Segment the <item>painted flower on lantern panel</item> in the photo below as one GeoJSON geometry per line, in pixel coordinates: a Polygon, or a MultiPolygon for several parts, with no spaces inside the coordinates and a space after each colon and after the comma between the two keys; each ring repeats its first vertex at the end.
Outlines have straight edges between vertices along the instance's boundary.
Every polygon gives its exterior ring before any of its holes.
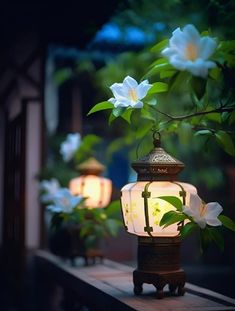
{"type": "Polygon", "coordinates": [[[136,80],[129,76],[127,76],[123,81],[123,83],[115,83],[109,87],[112,90],[114,97],[107,100],[113,104],[115,108],[124,107],[141,108],[143,107],[143,103],[141,100],[146,96],[148,91],[152,86],[153,85],[149,84],[148,80],[145,80],[139,84],[138,84],[136,80]]]}
{"type": "Polygon", "coordinates": [[[189,24],[184,27],[182,31],[179,27],[174,31],[173,31],[171,39],[169,41],[169,46],[162,51],[162,55],[168,58],[171,65],[180,70],[185,70],[189,71],[193,75],[205,78],[208,74],[208,70],[217,66],[213,61],[208,60],[210,56],[214,53],[217,45],[216,41],[212,38],[208,36],[201,37],[198,31],[194,26],[189,24]]]}
{"type": "Polygon", "coordinates": [[[185,206],[183,208],[183,212],[189,216],[192,217],[195,222],[203,229],[205,228],[207,224],[211,226],[218,226],[222,225],[221,221],[218,218],[219,214],[221,213],[223,209],[219,203],[217,202],[211,202],[207,204],[206,204],[201,200],[199,196],[195,194],[191,194],[189,207],[185,206]]]}
{"type": "Polygon", "coordinates": [[[161,218],[161,212],[159,203],[157,202],[158,203],[154,203],[150,205],[150,207],[152,211],[152,215],[154,220],[154,224],[158,226],[160,222],[161,218]]]}
{"type": "Polygon", "coordinates": [[[68,134],[66,140],[61,144],[60,148],[60,152],[62,156],[64,161],[67,162],[72,159],[72,158],[74,154],[77,150],[81,144],[81,136],[79,133],[76,133],[72,134],[68,134]]]}
{"type": "Polygon", "coordinates": [[[60,186],[60,185],[57,179],[54,178],[50,180],[43,180],[40,184],[40,189],[44,192],[46,193],[41,196],[41,201],[44,203],[48,202],[52,200],[56,192],[59,190],[60,186]]]}
{"type": "Polygon", "coordinates": [[[47,207],[48,210],[52,212],[59,213],[61,212],[66,213],[70,213],[74,210],[73,209],[77,207],[77,205],[81,203],[83,199],[83,197],[79,196],[73,196],[70,191],[66,188],[60,188],[53,197],[52,204],[47,207]]]}

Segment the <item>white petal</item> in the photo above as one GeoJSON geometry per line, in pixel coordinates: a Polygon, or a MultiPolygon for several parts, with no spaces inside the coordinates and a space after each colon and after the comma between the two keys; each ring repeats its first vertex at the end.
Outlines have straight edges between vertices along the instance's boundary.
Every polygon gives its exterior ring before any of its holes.
{"type": "Polygon", "coordinates": [[[197,218],[194,219],[196,223],[200,226],[200,228],[204,229],[206,227],[206,223],[205,219],[201,218],[199,218],[195,219],[197,218]]]}
{"type": "Polygon", "coordinates": [[[187,43],[187,39],[183,32],[179,29],[181,28],[178,28],[174,31],[173,31],[171,39],[169,41],[169,46],[172,48],[176,48],[177,46],[177,50],[179,48],[183,48],[186,44],[187,43]]]}
{"type": "Polygon", "coordinates": [[[206,62],[200,59],[198,59],[195,61],[194,62],[190,61],[185,62],[185,69],[189,71],[191,73],[196,76],[199,76],[204,78],[206,77],[208,73],[208,69],[206,65],[206,62]]]}
{"type": "Polygon", "coordinates": [[[177,69],[181,70],[185,70],[186,66],[186,61],[182,59],[179,55],[175,55],[171,57],[169,61],[171,65],[177,69]]]}
{"type": "Polygon", "coordinates": [[[216,48],[217,44],[215,40],[209,37],[204,37],[200,39],[199,50],[199,57],[203,59],[203,60],[207,60],[214,52],[216,48]]]}
{"type": "Polygon", "coordinates": [[[122,107],[128,107],[132,105],[130,100],[123,98],[125,99],[120,100],[116,100],[115,104],[114,102],[114,106],[115,108],[122,107]]]}
{"type": "Polygon", "coordinates": [[[217,202],[211,202],[207,204],[206,205],[206,219],[207,217],[210,218],[217,218],[217,217],[223,210],[222,206],[217,202]]]}
{"type": "Polygon", "coordinates": [[[128,91],[129,89],[133,89],[137,88],[138,84],[136,80],[129,76],[128,76],[124,79],[123,84],[123,85],[128,91]]]}
{"type": "Polygon", "coordinates": [[[196,215],[199,215],[200,211],[200,207],[202,203],[202,201],[198,195],[196,194],[191,194],[190,197],[190,202],[189,206],[196,215]]]}
{"type": "Polygon", "coordinates": [[[183,206],[183,212],[187,215],[191,217],[195,215],[194,214],[193,210],[192,210],[189,208],[185,206],[183,206]]]}
{"type": "Polygon", "coordinates": [[[127,95],[124,88],[123,89],[123,85],[120,83],[114,83],[114,84],[110,86],[110,88],[112,91],[115,98],[118,99],[125,97],[127,95]]]}
{"type": "Polygon", "coordinates": [[[139,101],[137,102],[133,102],[131,106],[133,107],[131,108],[142,108],[143,106],[143,102],[139,101]]]}
{"type": "Polygon", "coordinates": [[[144,98],[146,95],[148,91],[152,86],[152,85],[148,83],[148,80],[145,80],[139,84],[136,89],[138,99],[140,99],[140,100],[144,98]]]}
{"type": "Polygon", "coordinates": [[[161,53],[164,57],[169,58],[176,54],[177,52],[174,48],[168,47],[164,49],[161,53]]]}
{"type": "Polygon", "coordinates": [[[206,223],[211,226],[221,226],[222,224],[220,220],[216,218],[211,218],[213,219],[206,219],[206,223]]]}
{"type": "Polygon", "coordinates": [[[186,25],[183,29],[183,33],[187,39],[189,44],[191,42],[197,45],[199,45],[200,41],[201,38],[199,33],[195,27],[193,25],[190,24],[186,25]]]}
{"type": "Polygon", "coordinates": [[[108,101],[115,105],[115,104],[117,100],[115,98],[111,98],[109,99],[108,100],[108,101]]]}

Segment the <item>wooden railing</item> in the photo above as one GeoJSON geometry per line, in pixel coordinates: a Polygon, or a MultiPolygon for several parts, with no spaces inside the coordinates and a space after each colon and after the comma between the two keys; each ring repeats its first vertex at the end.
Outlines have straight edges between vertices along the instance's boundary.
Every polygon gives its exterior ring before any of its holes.
{"type": "Polygon", "coordinates": [[[235,299],[230,298],[203,288],[187,283],[185,296],[180,297],[164,295],[166,296],[163,300],[156,299],[156,293],[155,289],[152,285],[144,284],[144,291],[142,295],[136,297],[133,293],[132,268],[128,266],[105,259],[102,263],[96,263],[95,265],[85,266],[83,260],[76,260],[76,266],[71,266],[71,262],[66,262],[46,251],[37,251],[35,255],[35,259],[37,275],[37,310],[49,311],[60,310],[117,311],[131,311],[135,310],[142,311],[214,311],[235,310],[235,299]]]}

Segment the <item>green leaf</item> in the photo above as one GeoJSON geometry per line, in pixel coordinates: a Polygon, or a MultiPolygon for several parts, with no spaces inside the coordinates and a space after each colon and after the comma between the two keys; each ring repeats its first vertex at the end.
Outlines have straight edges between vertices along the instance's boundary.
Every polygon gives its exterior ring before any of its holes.
{"type": "Polygon", "coordinates": [[[174,70],[167,70],[160,72],[160,78],[162,79],[166,78],[170,78],[178,71],[174,70]]]}
{"type": "Polygon", "coordinates": [[[149,111],[145,108],[144,108],[142,109],[141,110],[141,118],[153,121],[154,123],[155,121],[155,119],[149,111]]]}
{"type": "Polygon", "coordinates": [[[158,198],[166,201],[175,207],[176,209],[177,210],[181,212],[182,210],[182,202],[178,197],[172,196],[162,196],[158,197],[158,198]]]}
{"type": "Polygon", "coordinates": [[[105,222],[105,223],[108,233],[112,235],[112,236],[116,236],[120,227],[120,222],[114,219],[107,219],[105,222]]]}
{"type": "Polygon", "coordinates": [[[201,36],[209,36],[210,35],[210,31],[208,30],[203,31],[201,32],[201,36]]]}
{"type": "Polygon", "coordinates": [[[224,241],[223,237],[220,232],[217,228],[208,228],[208,230],[211,240],[215,242],[221,251],[225,250],[224,249],[224,241]]]}
{"type": "Polygon", "coordinates": [[[173,68],[171,64],[169,64],[166,60],[164,61],[166,62],[162,63],[156,65],[147,72],[147,74],[142,78],[149,77],[150,77],[156,74],[166,70],[171,70],[173,68]]]}
{"type": "Polygon", "coordinates": [[[175,211],[170,211],[166,213],[165,213],[162,218],[160,222],[160,226],[164,226],[164,228],[169,226],[175,223],[177,223],[185,220],[187,217],[186,215],[179,213],[175,211]]]}
{"type": "Polygon", "coordinates": [[[190,222],[188,223],[183,226],[182,227],[180,231],[180,235],[182,239],[183,239],[189,235],[199,227],[193,222],[190,222]]]}
{"type": "Polygon", "coordinates": [[[139,139],[143,137],[151,130],[152,126],[152,122],[146,122],[148,123],[141,124],[137,130],[136,133],[136,138],[139,139]]]}
{"type": "Polygon", "coordinates": [[[148,92],[148,94],[152,94],[166,92],[168,89],[168,85],[166,83],[160,82],[156,82],[155,84],[154,82],[151,88],[148,92]]]}
{"type": "Polygon", "coordinates": [[[114,113],[110,113],[108,122],[109,126],[116,118],[113,114],[114,113]]]}
{"type": "Polygon", "coordinates": [[[99,103],[94,106],[88,113],[87,115],[89,115],[96,112],[103,110],[112,109],[114,108],[114,105],[111,103],[107,101],[105,101],[100,103],[99,103]]]}
{"type": "Polygon", "coordinates": [[[218,215],[218,218],[226,228],[231,230],[235,232],[235,222],[231,219],[228,217],[224,215],[220,215],[219,217],[218,215]]]}
{"type": "Polygon", "coordinates": [[[121,116],[122,118],[130,124],[131,122],[131,117],[133,110],[134,109],[128,108],[121,114],[121,116]]]}
{"type": "Polygon", "coordinates": [[[157,99],[156,98],[153,98],[146,100],[146,104],[150,106],[156,106],[157,103],[157,99]]]}
{"type": "Polygon", "coordinates": [[[150,51],[153,52],[160,52],[168,45],[169,41],[169,39],[165,39],[161,41],[152,47],[150,51]]]}
{"type": "Polygon", "coordinates": [[[115,107],[112,111],[112,114],[116,117],[118,117],[122,115],[122,112],[123,114],[126,108],[122,107],[118,107],[116,109],[115,107]]]}
{"type": "Polygon", "coordinates": [[[91,248],[96,246],[98,239],[99,238],[95,235],[90,235],[86,237],[85,242],[87,248],[91,248]]]}
{"type": "Polygon", "coordinates": [[[114,216],[115,216],[119,217],[121,210],[121,204],[119,199],[117,200],[115,200],[110,203],[105,209],[105,210],[107,217],[114,216]]]}
{"type": "Polygon", "coordinates": [[[217,67],[214,68],[209,71],[209,76],[214,79],[214,80],[219,81],[221,73],[221,69],[217,67]]]}
{"type": "Polygon", "coordinates": [[[200,229],[200,247],[202,254],[203,252],[203,251],[207,249],[212,240],[208,231],[208,227],[204,228],[206,229],[200,229]]]}
{"type": "Polygon", "coordinates": [[[217,140],[224,150],[229,154],[233,156],[235,156],[235,147],[233,142],[232,139],[229,134],[224,131],[221,130],[216,133],[215,134],[217,140]]]}
{"type": "Polygon", "coordinates": [[[229,121],[229,125],[233,124],[234,122],[235,124],[235,110],[230,114],[229,121]]]}
{"type": "Polygon", "coordinates": [[[206,117],[207,119],[218,123],[220,124],[221,122],[221,114],[219,113],[209,113],[211,114],[207,114],[206,117]]]}
{"type": "Polygon", "coordinates": [[[195,132],[194,135],[194,136],[205,135],[212,135],[212,132],[209,130],[205,130],[207,129],[203,130],[200,130],[195,132]]]}
{"type": "Polygon", "coordinates": [[[203,96],[205,94],[206,88],[206,84],[207,80],[204,79],[199,77],[192,76],[191,81],[191,86],[193,90],[196,95],[196,97],[200,100],[203,96]]]}
{"type": "Polygon", "coordinates": [[[178,128],[178,133],[179,139],[181,144],[188,145],[190,142],[192,138],[192,128],[191,124],[190,124],[186,122],[181,122],[178,128]]]}
{"type": "Polygon", "coordinates": [[[175,92],[178,93],[184,89],[185,89],[185,87],[189,82],[191,78],[190,74],[186,71],[178,71],[175,75],[171,80],[171,85],[169,85],[169,89],[171,92],[175,92]]]}

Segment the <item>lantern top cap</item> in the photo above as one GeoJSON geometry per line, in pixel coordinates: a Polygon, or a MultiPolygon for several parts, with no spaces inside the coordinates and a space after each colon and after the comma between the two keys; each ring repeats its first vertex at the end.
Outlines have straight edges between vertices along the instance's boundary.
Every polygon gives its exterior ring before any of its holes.
{"type": "Polygon", "coordinates": [[[179,173],[183,170],[184,166],[183,162],[178,160],[166,152],[161,146],[161,138],[160,133],[154,131],[153,136],[153,143],[154,147],[148,154],[133,162],[132,163],[132,168],[136,171],[138,175],[137,179],[140,181],[169,180],[176,180],[179,173]]]}
{"type": "Polygon", "coordinates": [[[106,167],[98,161],[93,157],[91,157],[87,160],[83,162],[79,165],[77,167],[79,171],[82,175],[99,175],[104,171],[106,167]]]}

